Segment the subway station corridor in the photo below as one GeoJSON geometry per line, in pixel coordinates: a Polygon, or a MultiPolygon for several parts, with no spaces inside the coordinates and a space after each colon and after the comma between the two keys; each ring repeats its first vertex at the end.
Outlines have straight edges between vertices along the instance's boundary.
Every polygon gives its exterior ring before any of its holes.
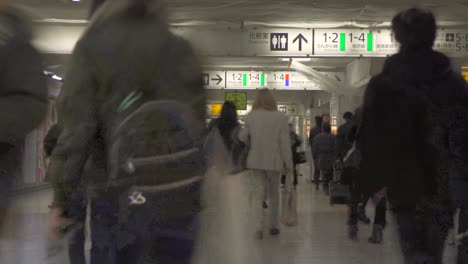
{"type": "MultiPolygon", "coordinates": [[[[347,237],[347,207],[342,205],[330,206],[328,197],[321,191],[316,191],[314,185],[310,183],[307,169],[302,171],[298,188],[298,202],[299,224],[295,227],[281,227],[282,233],[277,237],[265,236],[264,240],[258,242],[262,252],[264,264],[391,264],[404,264],[398,245],[394,221],[390,212],[388,212],[389,225],[384,234],[384,243],[380,245],[369,244],[367,240],[371,232],[371,225],[360,224],[359,241],[353,242],[347,237]]],[[[48,207],[52,194],[51,189],[16,196],[14,199],[11,214],[0,243],[0,263],[31,264],[61,264],[68,263],[64,252],[53,257],[47,257],[47,242],[45,235],[48,219],[48,207]]],[[[446,263],[454,263],[455,247],[447,245],[446,256],[446,263]]],[[[374,212],[370,202],[367,210],[368,216],[372,218],[374,212]]],[[[90,245],[89,241],[87,247],[89,252],[90,245]]]]}

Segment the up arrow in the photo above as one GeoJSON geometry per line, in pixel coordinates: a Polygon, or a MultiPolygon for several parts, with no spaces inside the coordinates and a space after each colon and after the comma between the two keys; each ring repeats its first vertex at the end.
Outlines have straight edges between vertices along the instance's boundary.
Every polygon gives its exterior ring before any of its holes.
{"type": "Polygon", "coordinates": [[[293,41],[293,43],[297,43],[295,42],[299,41],[299,51],[302,51],[302,41],[305,41],[303,42],[308,43],[308,40],[300,33],[293,41]]]}
{"type": "Polygon", "coordinates": [[[216,74],[217,78],[213,78],[210,80],[214,81],[218,81],[216,85],[219,85],[223,80],[223,78],[218,74],[216,74]]]}

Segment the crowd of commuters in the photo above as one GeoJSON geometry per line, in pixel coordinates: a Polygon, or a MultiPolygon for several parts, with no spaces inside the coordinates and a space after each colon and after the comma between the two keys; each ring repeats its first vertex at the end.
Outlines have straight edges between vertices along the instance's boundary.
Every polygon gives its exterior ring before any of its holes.
{"type": "MultiPolygon", "coordinates": [[[[89,212],[92,245],[90,257],[92,263],[190,263],[196,247],[198,213],[202,211],[203,176],[210,165],[220,168],[219,172],[243,177],[247,192],[247,219],[255,231],[252,238],[263,239],[265,230],[272,236],[280,235],[280,194],[281,182],[290,194],[298,183],[297,165],[303,161],[298,149],[302,143],[286,115],[280,112],[273,94],[267,89],[257,91],[255,102],[243,125],[239,122],[235,102],[225,101],[220,116],[205,129],[205,112],[206,98],[201,79],[201,66],[189,43],[170,32],[166,7],[158,0],[118,0],[114,1],[93,1],[90,24],[73,51],[65,82],[57,102],[59,121],[49,132],[44,143],[45,152],[51,159],[47,177],[54,189],[51,213],[50,240],[59,239],[72,231],[68,250],[71,264],[85,263],[85,220],[89,212]],[[220,147],[209,153],[207,139],[216,140],[220,147]]],[[[367,87],[362,106],[355,111],[343,114],[345,122],[334,136],[330,123],[318,116],[309,134],[309,143],[312,153],[313,182],[318,190],[322,181],[324,193],[331,195],[330,186],[335,180],[346,184],[350,188],[348,225],[350,239],[358,239],[359,222],[371,224],[365,210],[369,200],[376,206],[370,243],[381,244],[387,221],[387,204],[391,205],[396,221],[402,254],[407,264],[442,264],[445,245],[454,215],[458,216],[458,235],[468,231],[468,87],[465,80],[453,69],[448,58],[432,49],[436,36],[436,20],[429,10],[412,8],[396,15],[392,22],[396,40],[401,44],[400,51],[387,59],[383,71],[372,79],[367,87]],[[344,167],[337,178],[337,164],[344,167]]],[[[0,72],[2,113],[0,120],[0,226],[7,213],[9,189],[20,160],[21,142],[44,118],[47,107],[47,94],[39,54],[30,44],[30,31],[18,12],[1,1],[0,8],[2,20],[0,54],[6,68],[0,72]]],[[[468,235],[459,235],[457,264],[468,263],[468,235]]]]}

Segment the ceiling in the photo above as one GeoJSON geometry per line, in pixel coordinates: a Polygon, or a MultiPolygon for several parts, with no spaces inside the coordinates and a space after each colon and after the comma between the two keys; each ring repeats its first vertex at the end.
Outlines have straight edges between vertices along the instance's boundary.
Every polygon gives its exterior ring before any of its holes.
{"type": "MultiPolygon", "coordinates": [[[[422,0],[418,1],[404,0],[168,0],[170,8],[172,23],[185,23],[202,22],[240,25],[242,21],[254,24],[280,24],[284,25],[298,23],[347,23],[351,22],[363,24],[372,24],[390,21],[392,16],[399,10],[418,4],[433,9],[441,22],[447,22],[468,23],[468,2],[459,0],[422,0]]],[[[37,19],[86,19],[88,6],[91,0],[82,0],[78,3],[71,0],[15,0],[14,2],[26,8],[37,19]]]]}

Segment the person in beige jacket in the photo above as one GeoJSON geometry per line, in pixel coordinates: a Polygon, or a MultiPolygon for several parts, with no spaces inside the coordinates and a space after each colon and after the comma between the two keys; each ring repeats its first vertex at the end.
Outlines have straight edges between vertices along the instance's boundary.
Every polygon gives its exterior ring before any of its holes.
{"type": "MultiPolygon", "coordinates": [[[[270,202],[269,206],[270,212],[270,235],[277,235],[280,233],[279,226],[279,194],[280,178],[281,172],[286,170],[289,176],[292,176],[293,165],[289,132],[288,118],[284,114],[277,111],[277,105],[273,96],[269,90],[260,90],[253,107],[253,111],[247,116],[245,127],[241,132],[239,136],[241,140],[250,146],[247,162],[247,167],[252,173],[247,174],[248,180],[248,186],[250,189],[250,201],[254,215],[255,214],[262,211],[262,200],[266,192],[270,202]]],[[[263,227],[264,217],[261,217],[260,225],[258,229],[257,235],[260,240],[263,236],[263,227]]],[[[291,184],[291,179],[287,180],[289,187],[291,184]]],[[[253,222],[255,218],[251,218],[253,222]]]]}

